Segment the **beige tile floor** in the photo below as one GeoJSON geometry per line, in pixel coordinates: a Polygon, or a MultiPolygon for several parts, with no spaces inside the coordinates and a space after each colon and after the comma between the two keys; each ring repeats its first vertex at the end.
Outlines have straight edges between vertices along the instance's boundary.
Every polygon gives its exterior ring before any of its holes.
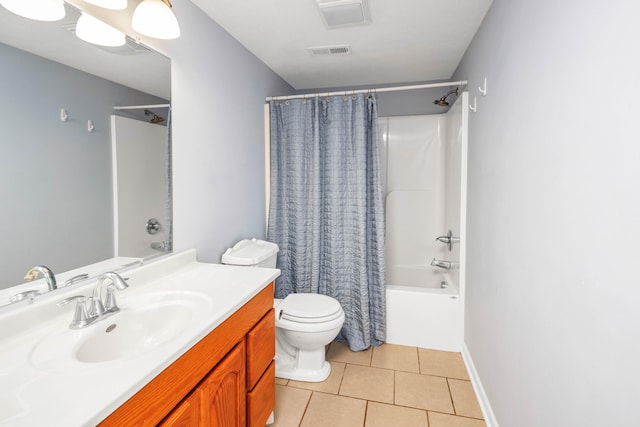
{"type": "Polygon", "coordinates": [[[327,358],[332,367],[332,373],[326,381],[319,383],[307,383],[276,378],[276,392],[275,427],[469,427],[486,427],[460,353],[448,352],[387,344],[360,352],[351,352],[346,345],[334,342],[328,347],[327,358]]]}

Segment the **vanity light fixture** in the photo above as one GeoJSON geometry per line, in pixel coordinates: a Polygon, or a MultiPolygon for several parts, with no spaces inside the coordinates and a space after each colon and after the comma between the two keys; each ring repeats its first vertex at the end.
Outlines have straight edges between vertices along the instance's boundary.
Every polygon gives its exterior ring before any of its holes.
{"type": "Polygon", "coordinates": [[[108,9],[117,10],[123,10],[127,8],[127,0],[83,0],[87,3],[92,4],[96,6],[108,9]]]}
{"type": "Polygon", "coordinates": [[[132,26],[134,30],[142,34],[153,38],[164,39],[174,39],[180,37],[180,30],[178,22],[172,10],[172,6],[169,0],[143,0],[134,11],[132,19],[132,26]]]}
{"type": "Polygon", "coordinates": [[[63,0],[0,0],[0,5],[1,5],[11,12],[20,16],[31,19],[41,21],[56,21],[65,17],[65,9],[63,0]]]}
{"type": "Polygon", "coordinates": [[[112,47],[123,46],[126,42],[126,35],[105,23],[83,12],[76,23],[76,35],[81,39],[90,43],[98,45],[112,47]]]}

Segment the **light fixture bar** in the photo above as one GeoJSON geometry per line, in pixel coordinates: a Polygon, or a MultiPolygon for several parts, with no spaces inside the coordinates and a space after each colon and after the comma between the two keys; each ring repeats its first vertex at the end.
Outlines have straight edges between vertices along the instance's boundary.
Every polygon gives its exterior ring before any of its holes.
{"type": "Polygon", "coordinates": [[[127,8],[127,0],[83,0],[87,3],[100,7],[113,10],[123,10],[127,8]]]}

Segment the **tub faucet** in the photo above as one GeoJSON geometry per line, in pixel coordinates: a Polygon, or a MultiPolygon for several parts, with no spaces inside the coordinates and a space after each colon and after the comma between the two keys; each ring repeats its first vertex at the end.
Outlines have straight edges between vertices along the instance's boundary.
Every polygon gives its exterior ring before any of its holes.
{"type": "Polygon", "coordinates": [[[36,265],[26,273],[24,279],[28,281],[32,281],[36,279],[41,272],[47,284],[50,291],[57,290],[57,285],[55,276],[51,269],[43,265],[36,265]]]}
{"type": "Polygon", "coordinates": [[[429,265],[439,268],[443,269],[448,270],[451,268],[452,264],[450,261],[441,260],[437,260],[434,258],[431,262],[431,264],[429,265]]]}

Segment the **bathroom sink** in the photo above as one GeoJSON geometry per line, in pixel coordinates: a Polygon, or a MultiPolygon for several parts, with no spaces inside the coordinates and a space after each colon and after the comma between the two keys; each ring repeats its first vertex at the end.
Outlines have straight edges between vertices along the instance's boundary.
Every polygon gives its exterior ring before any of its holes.
{"type": "Polygon", "coordinates": [[[114,316],[103,321],[95,327],[90,335],[83,339],[75,352],[74,356],[78,361],[86,363],[96,363],[120,359],[151,350],[173,339],[188,325],[192,315],[190,308],[184,305],[174,304],[126,311],[122,312],[120,316],[114,316]]]}
{"type": "Polygon", "coordinates": [[[88,365],[124,360],[151,352],[179,339],[183,332],[212,310],[213,304],[208,296],[194,292],[158,292],[139,296],[127,300],[123,299],[120,305],[121,311],[80,330],[72,330],[67,327],[63,330],[49,334],[35,346],[31,354],[31,362],[36,368],[59,370],[74,364],[88,365]]]}

